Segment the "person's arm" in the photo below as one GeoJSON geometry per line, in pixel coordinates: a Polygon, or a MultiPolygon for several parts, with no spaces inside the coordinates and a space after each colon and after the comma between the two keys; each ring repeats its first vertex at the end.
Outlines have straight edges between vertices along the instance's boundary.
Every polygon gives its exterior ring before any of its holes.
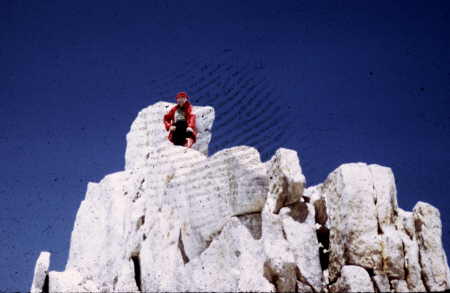
{"type": "MultiPolygon", "coordinates": [[[[195,134],[196,132],[196,115],[191,112],[188,118],[187,124],[191,131],[195,134]]],[[[187,130],[189,130],[188,128],[187,130]]]]}
{"type": "Polygon", "coordinates": [[[169,130],[172,125],[172,121],[174,116],[174,109],[176,108],[172,108],[166,115],[165,113],[163,120],[166,131],[170,131],[169,130]]]}
{"type": "Polygon", "coordinates": [[[195,129],[196,116],[191,111],[190,115],[188,115],[187,123],[188,127],[192,127],[190,128],[195,129]]]}

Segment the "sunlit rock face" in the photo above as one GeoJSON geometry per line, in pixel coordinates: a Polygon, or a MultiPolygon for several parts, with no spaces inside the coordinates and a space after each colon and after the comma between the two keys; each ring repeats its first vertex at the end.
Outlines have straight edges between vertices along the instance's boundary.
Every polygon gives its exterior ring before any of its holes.
{"type": "Polygon", "coordinates": [[[438,209],[424,202],[418,202],[411,212],[398,207],[395,180],[392,170],[388,167],[360,162],[343,164],[332,171],[322,183],[308,187],[301,166],[301,158],[295,150],[279,148],[268,161],[262,162],[258,150],[246,145],[227,148],[209,156],[208,151],[215,110],[208,106],[193,106],[197,118],[198,138],[192,148],[174,145],[168,141],[161,117],[175,104],[159,102],[140,111],[130,128],[127,138],[124,170],[106,175],[101,181],[88,183],[84,200],[80,204],[71,236],[69,256],[64,272],[50,270],[50,252],[42,252],[37,260],[31,292],[122,292],[185,291],[331,292],[354,291],[374,292],[439,291],[450,289],[450,273],[442,243],[442,226],[438,209]]]}

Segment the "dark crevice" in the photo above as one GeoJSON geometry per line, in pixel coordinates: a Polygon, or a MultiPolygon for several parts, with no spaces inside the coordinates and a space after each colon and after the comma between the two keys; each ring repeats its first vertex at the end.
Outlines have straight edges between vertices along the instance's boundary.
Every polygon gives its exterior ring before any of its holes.
{"type": "Polygon", "coordinates": [[[383,234],[380,224],[377,218],[377,234],[379,235],[383,234]]]}
{"type": "Polygon", "coordinates": [[[185,251],[184,244],[182,238],[182,232],[180,228],[178,243],[178,247],[181,253],[183,261],[184,264],[188,263],[190,260],[185,251]]]}
{"type": "Polygon", "coordinates": [[[321,226],[316,231],[317,241],[322,245],[319,248],[319,257],[322,271],[323,271],[329,268],[330,232],[328,228],[325,225],[328,219],[325,199],[321,198],[313,202],[315,213],[315,222],[321,226]]]}
{"type": "MultiPolygon", "coordinates": [[[[409,273],[409,270],[408,270],[406,262],[407,262],[406,257],[406,252],[405,245],[402,239],[402,245],[403,259],[404,275],[404,280],[406,281],[408,277],[409,273]]],[[[408,286],[409,288],[409,284],[407,284],[408,286]]]]}
{"type": "Polygon", "coordinates": [[[136,195],[133,197],[132,202],[135,203],[138,198],[139,200],[140,196],[141,198],[140,191],[137,191],[136,195]]]}
{"type": "Polygon", "coordinates": [[[418,256],[419,264],[421,269],[420,276],[421,274],[421,279],[423,284],[426,289],[427,292],[429,292],[431,291],[429,287],[427,285],[427,277],[424,272],[423,268],[422,259],[420,251],[421,247],[419,247],[419,251],[418,256]]]}
{"type": "Polygon", "coordinates": [[[139,291],[142,291],[141,282],[141,269],[139,253],[135,254],[137,255],[132,255],[131,259],[132,259],[134,267],[135,281],[139,291]]]}
{"type": "Polygon", "coordinates": [[[376,282],[374,277],[376,276],[371,276],[371,281],[375,290],[375,293],[382,293],[381,288],[379,288],[379,286],[377,282],[376,282]]]}
{"type": "MultiPolygon", "coordinates": [[[[393,211],[393,215],[394,213],[393,217],[394,219],[393,221],[394,223],[399,216],[399,213],[397,209],[394,208],[393,211]]],[[[391,206],[395,207],[396,206],[395,199],[394,197],[391,197],[391,206]]]]}
{"type": "Polygon", "coordinates": [[[248,212],[236,214],[234,214],[232,215],[238,217],[245,216],[252,216],[260,214],[259,215],[261,214],[261,211],[257,211],[255,212],[248,212]]]}
{"type": "Polygon", "coordinates": [[[372,188],[375,195],[374,200],[374,204],[376,208],[377,202],[377,196],[376,189],[374,185],[375,184],[372,184],[372,188]]]}
{"type": "Polygon", "coordinates": [[[208,239],[210,240],[205,240],[205,245],[206,243],[205,248],[204,250],[208,249],[213,240],[214,239],[208,239]]]}
{"type": "Polygon", "coordinates": [[[398,279],[390,277],[391,276],[388,276],[388,280],[390,288],[392,292],[395,292],[394,284],[393,284],[394,282],[392,281],[397,280],[398,280],[398,279]]]}
{"type": "Polygon", "coordinates": [[[421,271],[420,273],[423,284],[426,289],[427,292],[430,292],[430,288],[428,287],[427,282],[428,279],[423,269],[423,265],[422,255],[421,251],[426,248],[424,244],[424,240],[421,234],[423,222],[418,218],[414,218],[414,222],[415,230],[417,237],[418,246],[419,250],[418,257],[419,264],[421,271]]]}
{"type": "Polygon", "coordinates": [[[138,219],[137,224],[136,230],[138,230],[143,224],[144,226],[145,220],[145,215],[143,215],[138,219]]]}
{"type": "Polygon", "coordinates": [[[46,274],[46,275],[43,286],[42,291],[44,293],[49,293],[49,274],[46,274]]]}
{"type": "MultiPolygon", "coordinates": [[[[343,249],[344,247],[343,256],[342,256],[344,259],[344,264],[342,265],[357,265],[354,263],[352,263],[348,260],[350,260],[350,253],[349,248],[348,246],[344,244],[344,245],[343,249]]],[[[384,269],[384,264],[383,267],[384,269]]]]}
{"type": "Polygon", "coordinates": [[[330,234],[329,229],[324,226],[321,226],[320,228],[316,230],[316,234],[317,236],[318,242],[322,244],[323,247],[319,247],[319,255],[322,271],[328,269],[329,265],[329,253],[330,239],[329,241],[330,234]]]}
{"type": "Polygon", "coordinates": [[[413,231],[412,233],[409,228],[408,230],[405,226],[403,229],[408,237],[410,238],[408,239],[415,241],[414,238],[414,236],[413,231]]]}
{"type": "Polygon", "coordinates": [[[282,234],[284,239],[287,240],[287,236],[284,228],[282,224],[281,226],[282,234]]]}
{"type": "Polygon", "coordinates": [[[379,289],[377,284],[375,280],[372,278],[371,277],[371,281],[374,289],[375,289],[375,293],[380,293],[380,289],[379,289]]]}
{"type": "Polygon", "coordinates": [[[334,279],[332,280],[330,279],[328,284],[327,285],[328,292],[331,292],[331,288],[335,285],[340,278],[341,276],[341,271],[338,271],[334,279]]]}
{"type": "Polygon", "coordinates": [[[421,279],[423,283],[424,287],[425,287],[427,292],[431,292],[431,291],[426,282],[426,278],[427,279],[423,270],[421,270],[421,279]]]}
{"type": "MultiPolygon", "coordinates": [[[[376,212],[377,228],[377,234],[379,235],[383,234],[383,232],[380,225],[380,220],[378,214],[378,212],[376,212]]],[[[375,208],[376,211],[377,209],[377,196],[376,189],[374,183],[372,183],[372,187],[374,195],[375,195],[373,199],[375,208]]],[[[373,177],[372,178],[372,182],[374,180],[373,177]]],[[[371,175],[372,176],[372,172],[370,171],[371,175]]],[[[370,170],[370,167],[369,169],[370,170]]]]}
{"type": "Polygon", "coordinates": [[[113,280],[113,290],[114,292],[118,281],[118,276],[115,276],[113,280]]]}

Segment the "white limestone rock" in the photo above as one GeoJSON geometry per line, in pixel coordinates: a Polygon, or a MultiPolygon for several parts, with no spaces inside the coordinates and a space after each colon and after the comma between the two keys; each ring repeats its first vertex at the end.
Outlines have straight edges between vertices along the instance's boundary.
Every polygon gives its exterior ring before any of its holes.
{"type": "Polygon", "coordinates": [[[369,171],[372,176],[373,188],[375,199],[377,216],[379,225],[383,233],[386,227],[392,227],[396,222],[397,212],[398,214],[397,192],[394,175],[391,168],[383,166],[376,164],[369,164],[368,167],[369,171]]]}
{"type": "Polygon", "coordinates": [[[309,198],[311,203],[314,203],[316,200],[323,199],[322,189],[323,183],[319,183],[319,184],[305,188],[304,191],[303,195],[309,198]]]}
{"type": "Polygon", "coordinates": [[[110,174],[106,176],[98,183],[89,182],[87,187],[86,198],[82,201],[76,217],[74,228],[72,232],[68,261],[65,268],[66,270],[77,271],[82,275],[91,277],[95,280],[100,280],[112,285],[117,266],[126,258],[127,252],[127,242],[132,240],[136,224],[131,221],[131,215],[136,209],[131,207],[132,203],[130,195],[127,198],[123,189],[129,173],[123,171],[110,174]]]}
{"type": "Polygon", "coordinates": [[[399,212],[397,200],[397,192],[394,175],[391,168],[386,167],[375,164],[372,164],[367,166],[372,176],[373,188],[375,195],[375,201],[379,231],[382,248],[382,256],[383,270],[389,277],[404,280],[406,275],[405,268],[405,253],[402,246],[404,246],[401,235],[396,224],[399,212]]]}
{"type": "Polygon", "coordinates": [[[139,288],[138,287],[135,279],[135,275],[136,273],[134,268],[134,264],[132,260],[127,261],[123,263],[119,271],[118,270],[118,274],[113,280],[113,284],[112,291],[115,292],[139,292],[139,288]]]}
{"type": "Polygon", "coordinates": [[[42,292],[44,286],[48,286],[48,277],[50,261],[50,252],[44,251],[42,251],[39,256],[36,262],[32,284],[30,291],[31,292],[33,293],[42,292]],[[47,280],[47,284],[45,284],[46,282],[47,280]]]}
{"type": "Polygon", "coordinates": [[[315,210],[316,219],[315,220],[318,224],[323,226],[328,229],[327,222],[328,224],[328,218],[326,206],[326,200],[323,193],[322,189],[323,187],[323,183],[321,183],[313,186],[311,186],[305,189],[304,194],[305,197],[309,198],[310,203],[314,206],[315,210]]]}
{"type": "Polygon", "coordinates": [[[265,205],[262,212],[262,240],[267,258],[265,265],[267,278],[272,279],[276,282],[277,291],[291,291],[296,289],[297,278],[301,279],[301,287],[312,288],[317,291],[322,291],[322,273],[319,256],[318,243],[315,226],[315,214],[314,207],[310,204],[300,200],[303,193],[303,187],[305,182],[296,153],[280,148],[271,159],[268,165],[269,189],[265,205]]]}
{"type": "Polygon", "coordinates": [[[293,164],[289,165],[290,162],[295,162],[295,160],[288,160],[286,157],[288,154],[290,159],[296,153],[288,152],[286,149],[280,150],[266,163],[269,183],[269,189],[262,213],[262,234],[264,246],[269,257],[277,257],[282,259],[286,262],[293,262],[294,258],[292,254],[287,251],[288,243],[284,237],[280,215],[278,214],[281,208],[289,203],[293,203],[300,200],[301,191],[303,190],[303,185],[302,178],[301,169],[294,166],[294,171],[289,171],[293,164]],[[277,255],[279,251],[283,251],[285,255],[277,255]],[[291,198],[288,202],[287,198],[291,198]],[[272,255],[273,251],[276,254],[272,255]]]}
{"type": "Polygon", "coordinates": [[[390,292],[391,290],[391,288],[389,280],[386,274],[377,275],[379,274],[377,274],[372,277],[372,278],[374,286],[378,291],[379,292],[390,292]]]}
{"type": "Polygon", "coordinates": [[[411,292],[407,285],[407,283],[406,281],[402,279],[398,280],[399,279],[393,279],[391,282],[391,287],[392,287],[394,292],[411,292]]]}
{"type": "Polygon", "coordinates": [[[421,273],[422,269],[419,260],[419,248],[415,231],[413,213],[405,211],[399,207],[398,212],[398,216],[397,225],[400,232],[399,234],[402,240],[404,249],[405,259],[404,258],[405,269],[407,273],[406,278],[407,285],[410,292],[425,292],[426,289],[423,283],[421,273]]]}
{"type": "Polygon", "coordinates": [[[326,200],[326,205],[330,231],[330,262],[329,273],[331,281],[335,280],[344,264],[352,264],[381,271],[382,267],[381,250],[381,242],[377,232],[378,228],[377,213],[376,206],[374,200],[376,195],[373,189],[372,176],[366,163],[349,163],[340,166],[329,174],[322,187],[322,191],[326,200]]]}
{"type": "Polygon", "coordinates": [[[67,270],[62,272],[52,271],[49,272],[49,292],[102,292],[106,291],[106,285],[102,288],[98,287],[99,282],[95,282],[92,277],[84,276],[76,270],[67,270]]]}
{"type": "Polygon", "coordinates": [[[268,184],[266,171],[255,148],[244,146],[230,148],[220,151],[209,157],[192,165],[183,172],[178,169],[162,194],[165,204],[174,205],[182,216],[186,228],[193,232],[188,234],[183,228],[183,239],[192,239],[192,247],[188,243],[187,252],[190,258],[198,255],[221,229],[230,217],[258,212],[262,210],[267,194],[268,184]]]}
{"type": "MultiPolygon", "coordinates": [[[[264,276],[264,263],[265,257],[262,245],[260,240],[256,240],[257,242],[253,240],[248,240],[248,244],[247,246],[251,249],[242,250],[240,256],[239,268],[240,272],[240,276],[237,291],[242,292],[256,291],[259,292],[275,292],[275,288],[273,284],[268,281],[264,276]]],[[[242,235],[246,235],[246,233],[242,232],[242,235]]]]}
{"type": "Polygon", "coordinates": [[[300,281],[297,281],[297,292],[308,293],[314,293],[314,291],[312,287],[300,281]]]}
{"type": "Polygon", "coordinates": [[[47,285],[50,292],[229,291],[293,292],[335,292],[339,290],[370,291],[374,290],[400,292],[448,289],[450,273],[441,238],[441,226],[439,210],[420,201],[411,213],[398,208],[394,174],[390,168],[374,164],[356,163],[343,164],[329,174],[324,182],[307,188],[297,151],[279,148],[269,161],[261,162],[258,150],[249,146],[237,146],[225,149],[209,156],[207,152],[215,110],[210,107],[194,107],[199,132],[198,141],[192,149],[174,145],[168,141],[161,118],[173,103],[159,102],[142,110],[133,123],[127,136],[126,165],[124,170],[106,175],[100,182],[88,182],[85,198],[80,205],[71,236],[68,262],[63,272],[49,271],[50,253],[42,252],[37,261],[31,291],[39,292],[47,285]]]}
{"type": "Polygon", "coordinates": [[[405,255],[403,249],[403,242],[400,233],[390,225],[385,227],[384,233],[381,235],[382,247],[382,252],[383,272],[387,274],[390,278],[405,279],[405,255]]]}
{"type": "Polygon", "coordinates": [[[231,217],[260,212],[265,202],[268,185],[265,165],[260,160],[258,151],[254,148],[246,146],[234,147],[220,151],[208,158],[198,150],[167,144],[163,141],[160,145],[150,146],[144,158],[147,162],[126,170],[107,175],[99,183],[89,182],[85,199],[81,202],[72,234],[68,261],[64,272],[52,272],[55,280],[50,282],[57,288],[66,286],[74,291],[83,291],[86,286],[102,288],[106,286],[117,291],[143,289],[150,290],[182,290],[185,283],[172,282],[181,278],[185,272],[181,269],[186,261],[194,259],[202,253],[231,217]],[[139,257],[142,283],[138,286],[132,276],[136,275],[133,266],[132,257],[139,257]],[[63,279],[69,275],[75,275],[74,280],[94,280],[95,285],[79,282],[74,283],[63,279]],[[184,249],[179,248],[182,240],[184,249]]]}
{"type": "Polygon", "coordinates": [[[378,275],[387,274],[390,278],[405,279],[405,253],[403,247],[402,235],[397,226],[398,208],[395,181],[391,168],[373,164],[369,165],[360,162],[345,164],[331,172],[324,183],[311,191],[317,211],[324,210],[322,200],[325,199],[326,213],[321,212],[324,216],[315,220],[323,223],[323,219],[327,219],[326,226],[330,228],[330,279],[334,280],[338,275],[341,267],[345,264],[359,265],[365,268],[373,270],[378,275]]]}
{"type": "Polygon", "coordinates": [[[180,241],[181,221],[176,210],[167,205],[158,210],[154,207],[151,207],[146,214],[149,218],[150,225],[145,228],[147,237],[136,250],[134,254],[139,257],[142,285],[142,291],[147,292],[166,291],[164,292],[182,291],[185,286],[183,282],[184,265],[183,254],[180,241]]]}
{"type": "Polygon", "coordinates": [[[141,271],[143,282],[142,287],[150,291],[157,290],[168,291],[182,289],[183,284],[171,284],[170,279],[181,273],[178,269],[183,262],[178,246],[180,236],[183,241],[185,257],[192,259],[198,256],[232,216],[259,211],[264,203],[267,190],[267,180],[264,168],[255,149],[243,146],[231,148],[207,158],[197,151],[177,146],[168,146],[165,150],[157,151],[153,154],[154,164],[138,169],[119,172],[108,175],[99,183],[89,183],[86,198],[81,204],[72,235],[69,259],[66,269],[77,270],[82,274],[105,282],[111,286],[117,281],[120,289],[123,283],[130,284],[129,277],[122,281],[120,274],[123,267],[129,266],[131,256],[140,251],[139,257],[142,261],[141,271]],[[172,230],[160,230],[163,224],[176,218],[180,219],[172,225],[178,234],[170,234],[172,230]],[[157,236],[168,232],[173,239],[168,244],[157,236]],[[172,156],[181,157],[167,167],[157,162],[165,162],[172,156]],[[163,209],[174,211],[162,219],[157,217],[163,209]],[[156,282],[160,275],[169,280],[156,282]],[[146,263],[158,263],[147,268],[146,263]],[[100,265],[82,266],[83,263],[100,265]],[[186,165],[189,161],[194,165],[186,165]],[[149,244],[151,248],[145,249],[149,244]],[[170,252],[171,257],[166,256],[170,252]]]}
{"type": "Polygon", "coordinates": [[[280,211],[282,223],[282,228],[286,237],[289,247],[293,254],[295,262],[301,275],[305,280],[307,285],[313,287],[316,292],[321,292],[323,284],[322,271],[319,256],[319,245],[314,224],[314,208],[309,204],[307,204],[308,216],[309,221],[305,219],[302,223],[294,219],[289,215],[290,209],[285,207],[280,211]]]}
{"type": "Polygon", "coordinates": [[[336,283],[332,285],[330,292],[375,292],[373,284],[367,271],[363,268],[359,266],[353,265],[344,265],[341,270],[341,274],[336,283]]]}
{"type": "Polygon", "coordinates": [[[261,240],[263,247],[264,254],[266,259],[264,263],[264,276],[274,285],[277,292],[284,291],[282,292],[295,291],[296,281],[296,266],[294,253],[292,251],[289,242],[286,240],[283,228],[281,215],[273,213],[277,204],[277,196],[283,192],[279,190],[284,187],[275,188],[276,184],[271,183],[272,188],[268,193],[265,205],[261,213],[262,223],[262,236],[261,240]]]}
{"type": "Polygon", "coordinates": [[[227,178],[229,190],[229,196],[227,200],[230,204],[232,215],[238,215],[251,213],[261,211],[265,202],[268,189],[268,178],[266,169],[263,163],[261,162],[259,153],[255,148],[247,146],[236,146],[219,151],[208,158],[209,162],[209,166],[204,167],[213,169],[215,174],[222,172],[227,178]]]}
{"type": "Polygon", "coordinates": [[[276,215],[278,213],[282,206],[299,201],[301,196],[303,195],[304,187],[306,180],[304,174],[303,176],[298,156],[296,151],[283,148],[279,148],[268,162],[267,167],[267,174],[270,179],[273,186],[268,188],[277,189],[276,193],[277,201],[273,211],[276,215]]]}
{"type": "Polygon", "coordinates": [[[260,242],[254,239],[246,228],[236,217],[232,217],[227,222],[220,234],[212,241],[210,245],[201,255],[185,265],[186,274],[188,277],[189,291],[199,292],[224,291],[228,292],[249,291],[247,290],[269,292],[274,291],[273,285],[268,282],[263,276],[263,272],[264,256],[260,242]]]}
{"type": "Polygon", "coordinates": [[[419,201],[413,208],[413,214],[419,249],[419,258],[426,288],[431,291],[442,291],[450,289],[449,270],[446,255],[442,243],[442,227],[440,217],[440,213],[438,209],[427,203],[419,201]]]}

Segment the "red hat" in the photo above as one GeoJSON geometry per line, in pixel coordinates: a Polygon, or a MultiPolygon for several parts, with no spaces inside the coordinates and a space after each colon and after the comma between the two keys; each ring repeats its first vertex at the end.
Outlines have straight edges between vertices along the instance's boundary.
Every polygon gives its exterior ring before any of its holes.
{"type": "Polygon", "coordinates": [[[178,93],[177,92],[176,99],[183,97],[186,97],[184,98],[189,99],[189,97],[185,91],[182,91],[178,93]]]}

